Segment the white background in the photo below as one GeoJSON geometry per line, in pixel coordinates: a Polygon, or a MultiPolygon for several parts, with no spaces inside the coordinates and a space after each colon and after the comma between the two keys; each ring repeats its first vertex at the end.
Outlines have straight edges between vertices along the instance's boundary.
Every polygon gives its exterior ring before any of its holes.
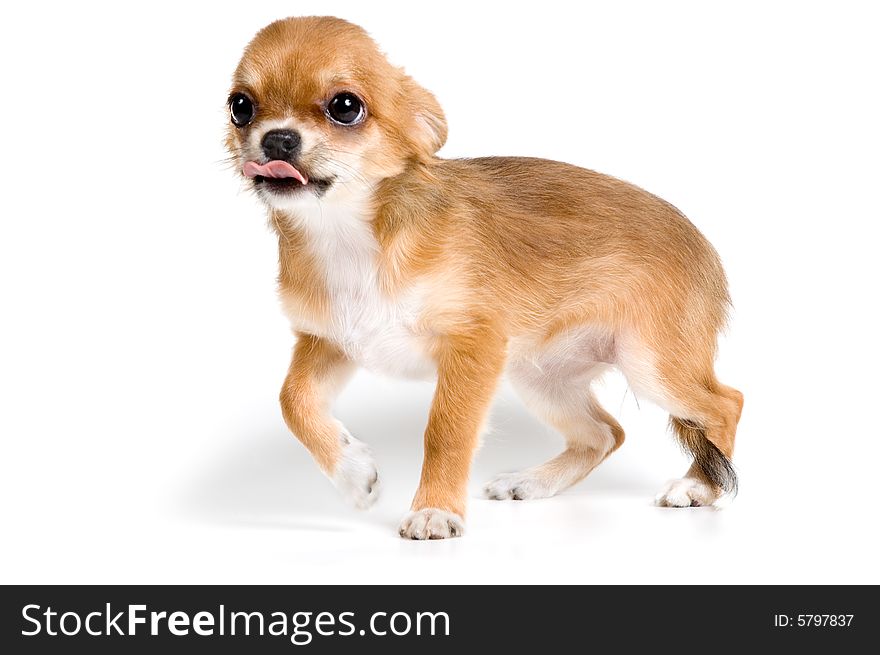
{"type": "Polygon", "coordinates": [[[279,582],[878,583],[877,289],[880,152],[877,18],[866,3],[571,3],[382,3],[348,2],[175,3],[164,6],[17,3],[0,21],[2,59],[2,203],[0,207],[0,434],[2,438],[2,582],[279,582]],[[395,531],[416,486],[431,386],[359,375],[339,400],[337,415],[376,451],[386,494],[367,515],[347,508],[283,425],[276,400],[293,341],[274,295],[275,243],[260,207],[222,162],[227,85],[242,48],[258,28],[280,16],[317,13],[342,16],[367,27],[393,59],[438,95],[450,125],[445,157],[512,154],[558,158],[632,181],[678,205],[715,244],[727,267],[736,309],[717,364],[720,378],[746,393],[735,458],[742,492],[728,509],[665,510],[650,506],[654,492],[687,468],[657,409],[636,402],[620,377],[609,376],[600,397],[628,431],[627,443],[585,482],[556,499],[512,504],[478,500],[479,485],[496,473],[534,464],[556,453],[562,440],[530,417],[506,387],[495,406],[493,428],[474,466],[467,537],[445,542],[407,543],[395,531]]]}

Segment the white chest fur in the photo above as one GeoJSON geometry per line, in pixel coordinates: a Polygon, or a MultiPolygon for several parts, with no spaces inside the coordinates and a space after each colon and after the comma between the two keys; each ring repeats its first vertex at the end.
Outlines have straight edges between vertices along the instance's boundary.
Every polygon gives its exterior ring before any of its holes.
{"type": "Polygon", "coordinates": [[[301,226],[308,236],[308,246],[316,260],[330,300],[328,320],[315,325],[298,316],[296,306],[284,304],[294,329],[304,330],[330,340],[342,348],[351,359],[364,367],[379,373],[410,377],[425,377],[432,373],[433,365],[427,354],[425,342],[417,333],[417,324],[422,305],[421,293],[416,289],[411,289],[392,299],[380,288],[378,261],[379,247],[373,233],[367,199],[363,194],[354,194],[345,189],[331,191],[322,198],[304,197],[293,202],[284,209],[288,219],[301,226]]]}

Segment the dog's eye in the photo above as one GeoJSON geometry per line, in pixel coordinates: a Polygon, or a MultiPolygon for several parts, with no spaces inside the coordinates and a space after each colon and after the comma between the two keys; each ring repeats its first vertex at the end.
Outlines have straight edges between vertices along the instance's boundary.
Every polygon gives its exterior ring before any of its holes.
{"type": "Polygon", "coordinates": [[[254,118],[256,112],[252,100],[246,95],[242,93],[234,93],[229,100],[230,114],[232,123],[238,127],[242,127],[250,123],[254,118]]]}
{"type": "Polygon", "coordinates": [[[347,125],[352,125],[361,122],[365,115],[365,108],[363,102],[355,95],[349,92],[342,92],[333,97],[330,101],[327,107],[327,114],[331,120],[340,124],[347,125]]]}

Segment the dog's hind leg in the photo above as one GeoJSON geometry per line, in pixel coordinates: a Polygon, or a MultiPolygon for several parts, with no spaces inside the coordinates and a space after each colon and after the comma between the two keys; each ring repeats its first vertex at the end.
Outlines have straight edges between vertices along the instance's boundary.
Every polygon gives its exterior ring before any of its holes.
{"type": "Polygon", "coordinates": [[[576,348],[574,353],[567,352],[562,356],[541,357],[537,359],[521,358],[510,363],[509,372],[512,382],[528,407],[533,413],[563,434],[566,441],[566,449],[556,457],[543,464],[513,473],[500,475],[484,486],[483,493],[489,499],[503,500],[507,499],[520,500],[550,497],[582,480],[599,464],[624,442],[624,432],[618,422],[599,405],[591,390],[591,383],[609,367],[607,363],[592,361],[576,348]]]}
{"type": "Polygon", "coordinates": [[[678,507],[709,505],[725,494],[736,494],[737,476],[731,462],[737,426],[743,406],[743,397],[740,392],[719,382],[715,376],[712,358],[714,348],[650,348],[645,341],[633,338],[625,340],[619,354],[619,364],[637,396],[648,398],[669,412],[672,430],[682,445],[694,458],[693,464],[683,478],[669,482],[656,498],[656,503],[661,506],[678,507]]]}

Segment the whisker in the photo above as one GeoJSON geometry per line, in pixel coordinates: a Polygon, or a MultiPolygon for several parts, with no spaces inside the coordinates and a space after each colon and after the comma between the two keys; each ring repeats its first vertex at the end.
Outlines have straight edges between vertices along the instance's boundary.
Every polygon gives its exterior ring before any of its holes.
{"type": "Polygon", "coordinates": [[[351,165],[328,156],[326,153],[334,150],[322,144],[315,147],[316,153],[318,157],[323,157],[323,163],[331,165],[336,168],[347,172],[355,180],[366,187],[372,186],[370,181],[361,173],[351,165]]]}
{"type": "Polygon", "coordinates": [[[374,159],[359,153],[356,153],[337,148],[333,148],[322,143],[322,148],[330,152],[358,157],[366,161],[378,166],[382,166],[382,164],[374,159]]]}

